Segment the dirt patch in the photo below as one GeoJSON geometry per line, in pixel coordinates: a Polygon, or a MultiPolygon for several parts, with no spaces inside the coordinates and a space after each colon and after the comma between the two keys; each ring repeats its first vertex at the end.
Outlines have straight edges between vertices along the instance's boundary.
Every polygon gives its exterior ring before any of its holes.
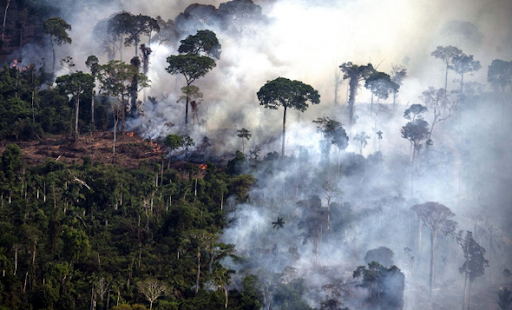
{"type": "MultiPolygon", "coordinates": [[[[106,164],[114,164],[128,168],[138,168],[141,161],[160,162],[163,150],[161,146],[156,143],[145,140],[141,137],[132,133],[128,133],[125,135],[118,134],[116,144],[116,154],[114,159],[113,152],[113,132],[96,132],[82,135],[76,140],[68,136],[53,136],[45,137],[41,141],[17,142],[22,151],[22,158],[27,165],[37,165],[43,163],[49,158],[70,164],[74,162],[76,164],[82,164],[84,157],[89,156],[93,163],[98,162],[106,164]]],[[[7,144],[16,142],[2,141],[2,145],[0,145],[0,153],[3,152],[7,144]]]]}

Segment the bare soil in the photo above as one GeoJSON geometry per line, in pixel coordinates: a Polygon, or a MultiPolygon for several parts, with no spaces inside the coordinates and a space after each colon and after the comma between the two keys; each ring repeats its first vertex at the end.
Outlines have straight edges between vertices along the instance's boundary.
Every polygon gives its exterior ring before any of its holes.
{"type": "Polygon", "coordinates": [[[113,152],[113,132],[96,132],[82,135],[76,140],[68,136],[51,136],[45,137],[39,140],[24,142],[16,142],[2,141],[0,147],[0,153],[3,152],[7,144],[11,143],[15,143],[19,145],[22,151],[22,157],[25,163],[30,166],[40,164],[44,162],[48,159],[52,159],[70,164],[74,162],[76,164],[82,164],[84,157],[89,156],[93,163],[98,162],[105,164],[114,164],[128,168],[137,168],[142,161],[157,162],[161,162],[162,151],[162,147],[154,142],[142,139],[142,137],[132,133],[127,133],[122,137],[120,133],[117,135],[116,148],[116,154],[114,159],[113,152]]]}

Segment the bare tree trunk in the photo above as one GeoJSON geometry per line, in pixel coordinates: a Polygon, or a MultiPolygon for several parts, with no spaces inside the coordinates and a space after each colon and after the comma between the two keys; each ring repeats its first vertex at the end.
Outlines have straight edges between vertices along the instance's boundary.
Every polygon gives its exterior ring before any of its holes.
{"type": "Polygon", "coordinates": [[[430,273],[430,287],[429,296],[431,299],[432,295],[433,285],[434,281],[435,263],[434,246],[436,230],[432,230],[431,233],[431,254],[430,273]]]}
{"type": "MultiPolygon", "coordinates": [[[[186,110],[185,121],[185,125],[189,124],[188,123],[188,117],[189,101],[189,90],[187,90],[186,99],[186,110]]],[[[190,86],[190,84],[187,84],[187,86],[190,86]]]]}
{"type": "Polygon", "coordinates": [[[18,264],[18,246],[15,246],[15,262],[14,271],[13,275],[16,276],[18,264]]]}
{"type": "Polygon", "coordinates": [[[7,13],[10,3],[11,0],[7,0],[6,9],[5,7],[4,15],[2,31],[1,39],[2,41],[4,40],[5,28],[6,23],[7,13]]]}
{"type": "Polygon", "coordinates": [[[285,155],[285,144],[286,126],[286,114],[287,108],[288,107],[284,106],[283,121],[283,127],[282,144],[282,157],[286,156],[285,155]]]}
{"type": "Polygon", "coordinates": [[[78,139],[79,135],[78,125],[79,123],[79,95],[77,95],[75,107],[75,139],[78,139]]]}
{"type": "Polygon", "coordinates": [[[418,267],[421,260],[421,256],[422,234],[422,227],[423,225],[422,220],[423,219],[419,218],[419,231],[418,248],[418,267]]]}
{"type": "Polygon", "coordinates": [[[225,309],[227,309],[228,305],[228,291],[227,287],[223,287],[223,290],[225,294],[225,309]]]}
{"type": "Polygon", "coordinates": [[[92,125],[95,125],[94,113],[95,111],[95,95],[94,88],[92,92],[91,109],[91,121],[92,125]]]}
{"type": "Polygon", "coordinates": [[[449,67],[447,63],[445,75],[445,88],[444,86],[445,96],[447,92],[447,83],[448,71],[449,67]]]}
{"type": "Polygon", "coordinates": [[[348,104],[349,106],[349,131],[352,127],[353,123],[354,110],[355,98],[357,93],[357,89],[359,82],[357,78],[353,77],[351,77],[349,83],[349,89],[350,91],[348,104]]]}
{"type": "Polygon", "coordinates": [[[196,284],[195,295],[197,295],[199,288],[200,270],[200,247],[198,247],[197,252],[197,267],[196,284]]]}
{"type": "Polygon", "coordinates": [[[56,58],[54,45],[53,38],[53,34],[51,37],[52,54],[53,58],[52,69],[52,79],[55,73],[55,68],[56,58]]]}

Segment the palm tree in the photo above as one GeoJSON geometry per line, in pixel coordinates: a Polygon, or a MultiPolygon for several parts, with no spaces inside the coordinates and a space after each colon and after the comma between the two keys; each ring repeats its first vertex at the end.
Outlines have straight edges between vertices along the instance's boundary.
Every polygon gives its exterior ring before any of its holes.
{"type": "Polygon", "coordinates": [[[363,149],[367,145],[367,141],[370,137],[364,131],[359,133],[354,137],[354,141],[355,140],[359,142],[359,150],[361,155],[362,155],[363,149]]]}
{"type": "Polygon", "coordinates": [[[273,228],[274,229],[278,228],[277,229],[277,230],[282,229],[283,229],[285,223],[283,219],[284,218],[278,217],[276,221],[272,222],[273,228]]]}
{"type": "Polygon", "coordinates": [[[251,136],[250,131],[244,128],[237,130],[237,135],[242,141],[242,153],[244,153],[244,139],[250,140],[251,136]]]}

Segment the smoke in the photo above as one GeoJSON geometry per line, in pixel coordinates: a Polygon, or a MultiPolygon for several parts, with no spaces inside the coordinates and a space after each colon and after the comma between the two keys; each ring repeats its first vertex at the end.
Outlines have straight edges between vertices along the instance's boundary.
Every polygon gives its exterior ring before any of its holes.
{"type": "MultiPolygon", "coordinates": [[[[447,206],[456,214],[460,229],[472,230],[476,227],[488,230],[492,224],[504,249],[490,261],[494,276],[510,263],[510,225],[512,159],[509,117],[510,106],[502,113],[500,99],[491,93],[486,80],[487,67],[494,58],[509,60],[512,53],[512,2],[505,0],[416,0],[333,0],[329,1],[278,0],[274,1],[257,1],[267,19],[263,22],[249,24],[245,32],[233,34],[217,23],[209,25],[222,44],[221,58],[211,72],[194,83],[205,95],[197,116],[203,122],[184,128],[185,104],[176,102],[185,83],[183,78],[169,75],[165,70],[167,56],[177,54],[178,41],[168,45],[153,45],[149,73],[151,88],[145,94],[156,98],[157,104],[146,101],[144,116],[129,122],[128,126],[152,138],[162,137],[171,132],[189,132],[197,144],[205,135],[210,138],[217,154],[232,154],[242,146],[235,132],[243,127],[251,131],[252,137],[245,145],[246,151],[261,147],[260,161],[267,153],[280,150],[283,110],[266,110],[257,102],[256,93],[266,82],[281,76],[312,85],[321,94],[321,105],[311,106],[304,114],[288,109],[286,151],[288,158],[280,160],[267,160],[248,170],[258,179],[258,186],[251,193],[252,199],[229,213],[233,223],[224,233],[223,241],[235,244],[239,254],[247,258],[247,264],[232,266],[241,272],[264,269],[278,273],[295,269],[290,278],[304,277],[310,290],[303,298],[311,305],[318,307],[318,290],[335,280],[350,283],[353,269],[363,264],[366,251],[383,246],[393,250],[395,263],[406,275],[406,308],[421,307],[427,281],[428,249],[428,231],[424,230],[422,249],[418,249],[418,220],[409,207],[417,203],[437,201],[447,206]],[[432,137],[435,145],[420,152],[419,169],[411,174],[410,144],[400,136],[400,129],[407,121],[400,116],[408,105],[421,102],[420,94],[429,87],[444,87],[445,64],[430,55],[436,46],[456,45],[482,63],[481,70],[465,77],[465,82],[480,82],[484,88],[465,101],[460,113],[437,124],[432,137]],[[340,64],[348,61],[363,65],[371,62],[379,71],[390,72],[392,63],[405,65],[408,73],[400,90],[394,114],[389,99],[381,107],[375,102],[375,113],[369,114],[370,92],[359,88],[356,106],[357,123],[349,130],[349,147],[340,154],[333,145],[327,165],[320,152],[321,135],[311,121],[324,115],[348,125],[346,105],[334,106],[334,74],[340,64]],[[304,244],[304,229],[298,228],[307,210],[296,203],[315,194],[321,198],[323,210],[327,209],[328,189],[321,186],[322,180],[330,177],[337,180],[330,190],[339,189],[332,197],[330,232],[322,231],[317,252],[311,238],[304,244]],[[482,35],[480,40],[471,40],[453,30],[445,32],[452,21],[470,22],[482,35]],[[370,136],[361,155],[354,135],[363,131],[370,136]],[[271,224],[279,217],[285,218],[284,229],[274,229],[271,224]],[[414,260],[403,251],[406,247],[413,250],[414,260]],[[376,133],[383,131],[383,140],[378,139],[376,133]],[[164,124],[169,122],[176,124],[172,129],[164,124]]],[[[103,4],[66,6],[62,1],[62,17],[72,24],[72,44],[58,47],[59,59],[71,54],[79,70],[87,71],[84,62],[89,54],[101,55],[103,64],[107,60],[91,30],[97,22],[121,10],[174,20],[192,1],[149,1],[119,0],[103,4]]],[[[458,289],[462,279],[457,270],[461,263],[460,248],[448,237],[439,237],[437,288],[445,289],[453,282],[458,289]]],[[[456,76],[452,70],[449,74],[448,91],[457,89],[456,76]]],[[[338,102],[345,102],[347,81],[340,88],[338,102]]],[[[132,57],[133,47],[124,49],[124,61],[132,57]]],[[[479,243],[488,245],[489,239],[480,234],[479,243]]],[[[434,117],[431,110],[424,117],[430,124],[434,117]]],[[[221,1],[202,1],[218,8],[221,1]]],[[[56,74],[67,74],[67,69],[63,68],[56,74]]]]}

